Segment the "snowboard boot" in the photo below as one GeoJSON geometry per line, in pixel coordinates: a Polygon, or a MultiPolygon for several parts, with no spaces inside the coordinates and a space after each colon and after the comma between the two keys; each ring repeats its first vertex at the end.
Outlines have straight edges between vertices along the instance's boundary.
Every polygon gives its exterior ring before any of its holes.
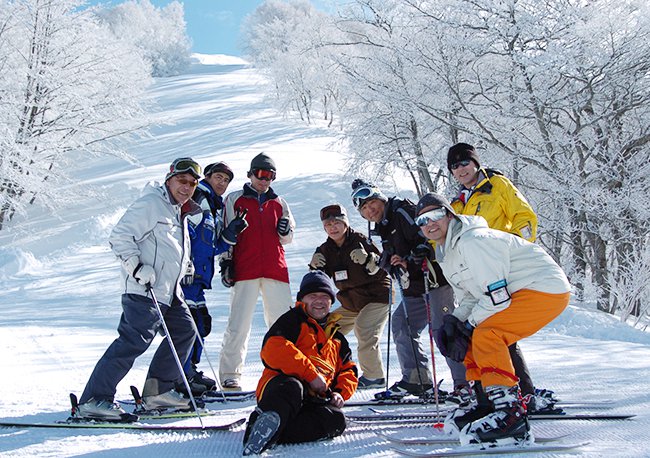
{"type": "Polygon", "coordinates": [[[493,405],[494,411],[468,424],[460,433],[461,444],[466,445],[472,443],[493,443],[501,445],[509,445],[532,442],[533,438],[528,421],[526,408],[521,396],[518,384],[512,387],[494,385],[486,388],[484,393],[493,405]]]}
{"type": "Polygon", "coordinates": [[[459,407],[449,413],[445,419],[444,424],[444,430],[446,434],[458,435],[465,426],[493,412],[494,408],[483,389],[480,381],[475,381],[473,387],[473,395],[460,404],[459,407]]]}

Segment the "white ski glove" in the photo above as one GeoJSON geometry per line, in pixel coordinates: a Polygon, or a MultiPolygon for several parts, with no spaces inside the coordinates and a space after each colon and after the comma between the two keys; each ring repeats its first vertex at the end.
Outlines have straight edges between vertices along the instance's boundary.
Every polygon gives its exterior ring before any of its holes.
{"type": "Polygon", "coordinates": [[[357,264],[364,265],[368,259],[368,254],[366,250],[362,247],[355,249],[350,252],[350,257],[353,262],[357,264]]]}
{"type": "Polygon", "coordinates": [[[126,269],[136,281],[140,284],[144,286],[148,285],[151,286],[155,283],[156,277],[155,271],[153,267],[149,265],[145,265],[140,262],[138,257],[134,256],[124,261],[124,265],[126,269]]]}
{"type": "Polygon", "coordinates": [[[367,273],[371,275],[375,275],[379,271],[379,267],[377,264],[378,256],[372,253],[370,255],[363,246],[360,247],[351,251],[350,257],[353,262],[364,266],[367,273]]]}
{"type": "Polygon", "coordinates": [[[319,269],[323,268],[326,264],[326,260],[325,256],[321,253],[319,252],[315,252],[309,265],[311,268],[315,269],[319,269]]]}

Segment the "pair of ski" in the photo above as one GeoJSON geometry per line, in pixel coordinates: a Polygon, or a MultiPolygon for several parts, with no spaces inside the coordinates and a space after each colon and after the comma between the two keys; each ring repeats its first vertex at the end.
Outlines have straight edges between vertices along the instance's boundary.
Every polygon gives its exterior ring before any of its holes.
{"type": "Polygon", "coordinates": [[[459,445],[459,440],[450,436],[445,436],[425,438],[409,438],[397,437],[381,433],[375,432],[378,436],[394,445],[390,449],[403,455],[422,458],[477,455],[494,454],[510,454],[527,453],[558,452],[574,450],[589,444],[590,442],[566,444],[554,443],[570,436],[568,435],[545,437],[535,437],[534,443],[525,443],[513,445],[491,445],[485,444],[459,445]],[[440,448],[429,450],[417,450],[401,448],[404,446],[440,446],[440,448]]]}
{"type": "MultiPolygon", "coordinates": [[[[366,423],[381,422],[397,424],[416,424],[435,423],[440,421],[444,418],[445,412],[440,412],[440,415],[433,412],[423,412],[419,413],[377,413],[369,415],[346,415],[346,418],[352,421],[360,423],[366,423]]],[[[634,417],[636,415],[626,414],[608,414],[586,413],[573,414],[565,413],[551,413],[547,414],[528,414],[528,420],[626,420],[634,417]]]]}
{"type": "Polygon", "coordinates": [[[111,420],[77,417],[78,400],[75,394],[70,393],[71,409],[72,414],[67,420],[50,423],[6,422],[0,422],[0,427],[25,428],[68,428],[91,429],[111,429],[170,432],[177,431],[230,431],[244,424],[246,420],[242,418],[225,424],[215,425],[189,425],[167,424],[156,424],[138,423],[139,419],[168,419],[215,415],[221,413],[217,411],[212,411],[201,409],[198,413],[194,411],[172,411],[155,409],[151,410],[144,410],[143,403],[138,391],[135,387],[131,387],[135,399],[136,407],[135,413],[123,413],[120,419],[111,420]]]}

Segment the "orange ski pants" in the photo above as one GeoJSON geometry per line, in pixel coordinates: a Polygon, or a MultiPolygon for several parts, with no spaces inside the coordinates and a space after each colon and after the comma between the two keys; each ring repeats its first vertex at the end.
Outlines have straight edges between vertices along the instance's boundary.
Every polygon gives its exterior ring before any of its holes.
{"type": "Polygon", "coordinates": [[[464,362],[467,370],[466,375],[467,380],[481,381],[484,388],[492,385],[515,386],[518,382],[509,352],[508,347],[521,339],[531,336],[553,320],[566,308],[569,302],[570,293],[553,294],[524,289],[512,294],[510,307],[491,316],[476,327],[473,332],[464,362]]]}

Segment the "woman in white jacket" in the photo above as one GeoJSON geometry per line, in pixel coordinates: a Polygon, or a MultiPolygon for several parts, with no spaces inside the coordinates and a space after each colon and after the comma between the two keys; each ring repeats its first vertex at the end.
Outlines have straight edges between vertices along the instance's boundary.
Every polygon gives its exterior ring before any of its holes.
{"type": "Polygon", "coordinates": [[[445,198],[429,192],[418,201],[416,221],[425,236],[436,245],[436,258],[454,291],[458,305],[453,313],[445,317],[445,323],[436,336],[442,354],[465,363],[468,380],[473,380],[477,401],[469,410],[457,409],[445,419],[445,429],[459,429],[462,443],[493,442],[505,443],[532,440],[525,409],[507,346],[535,333],[559,315],[569,303],[570,285],[563,271],[542,248],[517,236],[489,228],[483,217],[457,215],[445,198]]]}

